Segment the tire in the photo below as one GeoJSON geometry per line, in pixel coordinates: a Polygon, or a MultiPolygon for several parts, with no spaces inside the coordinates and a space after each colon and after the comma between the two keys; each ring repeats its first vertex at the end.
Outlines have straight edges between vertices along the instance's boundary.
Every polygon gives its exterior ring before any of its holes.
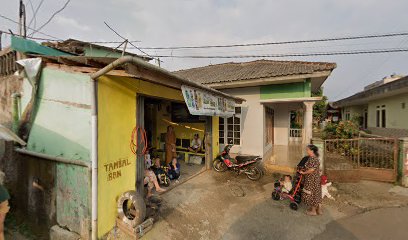
{"type": "Polygon", "coordinates": [[[134,191],[127,191],[120,196],[118,200],[117,205],[118,217],[126,224],[132,227],[135,227],[143,222],[145,218],[146,214],[146,205],[142,196],[138,192],[134,191]]]}
{"type": "Polygon", "coordinates": [[[249,169],[250,173],[247,173],[248,180],[249,179],[253,181],[257,181],[263,176],[262,171],[259,167],[255,166],[249,169]]]}
{"type": "Polygon", "coordinates": [[[278,192],[274,191],[272,193],[272,199],[276,201],[280,200],[280,194],[278,192]]]}
{"type": "Polygon", "coordinates": [[[289,206],[291,209],[297,211],[298,209],[298,204],[294,202],[291,202],[289,206]]]}
{"type": "Polygon", "coordinates": [[[162,176],[162,185],[165,187],[169,187],[171,183],[170,178],[166,175],[165,174],[163,178],[162,176]]]}
{"type": "Polygon", "coordinates": [[[218,159],[215,159],[213,162],[213,167],[215,171],[220,172],[225,172],[228,168],[226,164],[218,159]]]}

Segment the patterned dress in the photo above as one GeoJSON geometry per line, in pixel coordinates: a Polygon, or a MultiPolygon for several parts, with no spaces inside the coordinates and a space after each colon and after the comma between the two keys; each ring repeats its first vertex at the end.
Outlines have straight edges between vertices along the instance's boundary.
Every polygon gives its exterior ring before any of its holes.
{"type": "Polygon", "coordinates": [[[305,171],[306,171],[310,169],[315,169],[314,173],[304,175],[304,186],[302,194],[302,200],[307,206],[312,207],[317,207],[322,201],[322,196],[320,178],[320,163],[318,158],[310,157],[309,158],[305,165],[305,171]]]}

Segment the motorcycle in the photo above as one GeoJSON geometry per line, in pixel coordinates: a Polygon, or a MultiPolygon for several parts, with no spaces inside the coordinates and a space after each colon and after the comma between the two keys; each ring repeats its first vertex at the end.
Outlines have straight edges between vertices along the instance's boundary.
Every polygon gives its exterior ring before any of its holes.
{"type": "Polygon", "coordinates": [[[234,160],[229,154],[231,149],[233,145],[229,144],[224,148],[223,152],[216,157],[213,162],[213,167],[215,171],[220,172],[224,172],[228,170],[235,172],[238,175],[244,172],[248,178],[253,181],[257,181],[263,176],[263,172],[261,168],[256,163],[262,160],[262,158],[258,156],[250,156],[244,155],[236,156],[234,160]]]}

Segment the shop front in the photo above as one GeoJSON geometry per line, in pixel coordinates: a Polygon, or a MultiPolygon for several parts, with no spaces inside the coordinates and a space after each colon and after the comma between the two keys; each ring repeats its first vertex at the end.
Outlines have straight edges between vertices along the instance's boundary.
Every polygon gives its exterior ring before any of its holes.
{"type": "Polygon", "coordinates": [[[97,96],[97,166],[98,170],[97,181],[97,217],[93,216],[93,221],[97,222],[98,237],[102,237],[114,227],[117,214],[117,201],[119,196],[128,190],[136,190],[143,195],[143,187],[144,171],[146,167],[146,155],[149,154],[153,162],[159,158],[163,165],[167,160],[166,145],[166,137],[169,126],[174,129],[175,139],[175,154],[181,166],[181,180],[186,179],[202,171],[211,167],[212,160],[218,152],[219,145],[218,116],[229,116],[234,114],[235,102],[240,103],[241,99],[231,97],[206,87],[177,78],[170,73],[154,66],[145,67],[146,63],[129,63],[126,71],[109,71],[95,77],[96,72],[92,77],[96,82],[97,96]],[[196,134],[200,140],[201,144],[200,149],[193,151],[189,150],[196,134]]]}

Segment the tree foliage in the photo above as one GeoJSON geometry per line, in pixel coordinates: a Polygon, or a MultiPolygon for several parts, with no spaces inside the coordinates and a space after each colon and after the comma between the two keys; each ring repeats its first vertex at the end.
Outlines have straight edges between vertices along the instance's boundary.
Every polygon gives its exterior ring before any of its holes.
{"type": "Polygon", "coordinates": [[[359,128],[355,121],[341,121],[338,123],[329,123],[325,128],[323,131],[323,138],[326,139],[350,139],[358,136],[359,132],[359,128]]]}
{"type": "Polygon", "coordinates": [[[322,100],[316,102],[313,108],[313,122],[316,124],[323,121],[323,120],[326,116],[327,112],[327,102],[328,98],[327,97],[323,95],[323,88],[320,88],[317,92],[313,93],[312,94],[313,97],[322,97],[322,100]]]}

